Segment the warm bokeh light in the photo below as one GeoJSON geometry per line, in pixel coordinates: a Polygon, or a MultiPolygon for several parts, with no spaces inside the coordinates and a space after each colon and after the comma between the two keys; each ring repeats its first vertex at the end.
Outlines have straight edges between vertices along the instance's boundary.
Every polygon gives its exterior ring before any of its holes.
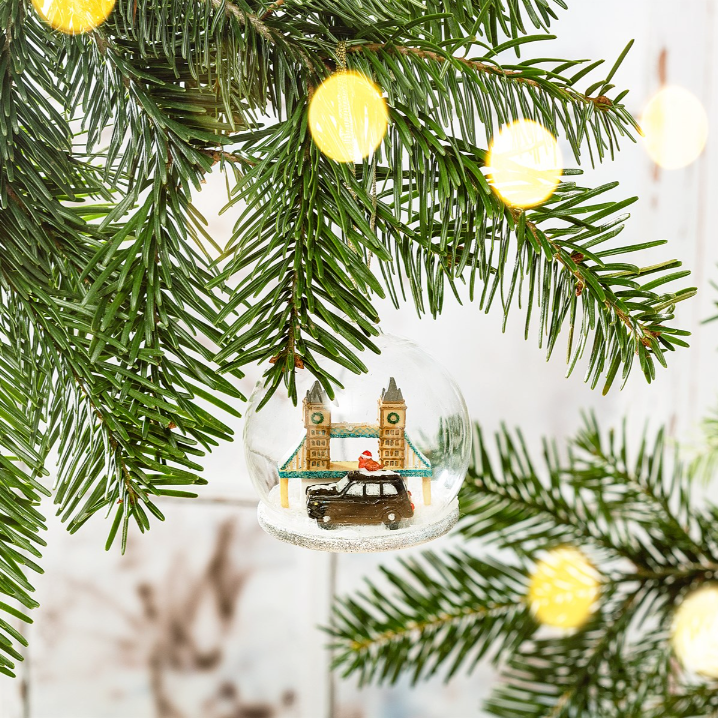
{"type": "Polygon", "coordinates": [[[325,155],[339,162],[359,162],[373,152],[380,144],[386,132],[388,124],[388,110],[379,88],[364,75],[351,71],[340,71],[331,76],[321,84],[312,97],[309,108],[308,123],[312,138],[325,155]]]}
{"type": "Polygon", "coordinates": [[[486,163],[493,188],[507,204],[522,208],[533,207],[547,200],[554,193],[562,174],[562,155],[556,139],[548,130],[538,123],[528,120],[519,120],[502,128],[492,141],[486,163]]]}
{"type": "Polygon", "coordinates": [[[599,573],[579,550],[569,547],[560,547],[550,551],[545,559],[539,562],[532,574],[527,598],[531,609],[537,621],[548,626],[568,629],[580,627],[588,620],[594,611],[600,592],[601,579],[599,573]]]}
{"type": "Polygon", "coordinates": [[[687,670],[718,680],[718,584],[709,584],[689,594],[676,611],[672,626],[672,644],[677,657],[687,670]]]}
{"type": "Polygon", "coordinates": [[[689,91],[680,87],[670,86],[662,89],[648,102],[640,122],[648,153],[654,162],[665,169],[676,169],[684,167],[695,161],[703,151],[708,137],[708,118],[705,110],[699,99],[689,91]]]}
{"type": "Polygon", "coordinates": [[[70,35],[86,33],[100,26],[108,17],[114,8],[115,0],[32,0],[34,7],[42,19],[55,29],[70,35]]]}

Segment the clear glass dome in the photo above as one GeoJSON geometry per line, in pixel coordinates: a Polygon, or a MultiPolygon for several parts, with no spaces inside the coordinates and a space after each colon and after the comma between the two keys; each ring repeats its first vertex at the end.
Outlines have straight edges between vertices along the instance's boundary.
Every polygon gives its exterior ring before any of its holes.
{"type": "Polygon", "coordinates": [[[297,371],[297,388],[300,402],[296,407],[280,388],[262,409],[257,409],[265,392],[260,382],[251,396],[245,422],[244,439],[248,470],[261,498],[258,514],[261,526],[277,538],[312,549],[355,552],[385,550],[421,543],[447,532],[459,517],[456,497],[467,470],[471,448],[471,431],[467,409],[459,388],[443,367],[413,342],[383,334],[376,341],[382,354],[364,352],[362,358],[369,372],[358,376],[346,370],[337,373],[342,386],[332,401],[308,371],[297,371]]]}

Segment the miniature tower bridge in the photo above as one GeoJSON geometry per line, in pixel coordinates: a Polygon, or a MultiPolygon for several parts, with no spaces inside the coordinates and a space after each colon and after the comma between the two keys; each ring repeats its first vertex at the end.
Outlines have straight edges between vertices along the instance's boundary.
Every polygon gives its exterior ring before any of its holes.
{"type": "Polygon", "coordinates": [[[303,400],[303,411],[305,434],[300,443],[285,462],[279,466],[281,504],[285,508],[289,507],[288,488],[289,479],[300,479],[321,481],[339,479],[349,472],[358,470],[358,462],[331,461],[331,438],[350,438],[379,439],[379,460],[385,468],[403,477],[421,477],[423,481],[423,496],[425,505],[431,504],[431,483],[432,469],[429,461],[415,446],[405,431],[407,406],[393,376],[378,400],[378,424],[332,422],[331,411],[320,383],[316,381],[303,400]]]}

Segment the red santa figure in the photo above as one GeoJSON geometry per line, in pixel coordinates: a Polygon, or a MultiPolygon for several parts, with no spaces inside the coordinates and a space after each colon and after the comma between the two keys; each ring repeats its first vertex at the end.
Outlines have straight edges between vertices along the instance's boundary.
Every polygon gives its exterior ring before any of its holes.
{"type": "Polygon", "coordinates": [[[370,451],[365,451],[359,456],[358,463],[358,469],[365,469],[370,472],[377,471],[384,468],[383,464],[380,463],[374,460],[370,451]]]}

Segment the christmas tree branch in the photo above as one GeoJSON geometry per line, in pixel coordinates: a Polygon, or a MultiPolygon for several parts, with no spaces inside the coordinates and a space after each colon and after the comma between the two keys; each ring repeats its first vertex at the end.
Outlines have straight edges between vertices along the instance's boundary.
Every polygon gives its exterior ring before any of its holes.
{"type": "Polygon", "coordinates": [[[647,529],[654,530],[657,522],[661,531],[654,537],[655,542],[662,542],[661,551],[666,558],[675,558],[675,565],[690,572],[694,568],[690,564],[702,566],[709,571],[716,565],[714,556],[706,565],[700,562],[710,549],[700,534],[696,534],[691,518],[689,475],[679,462],[668,477],[664,471],[664,432],[659,431],[654,442],[652,451],[648,451],[645,435],[639,450],[635,467],[629,467],[626,458],[627,437],[624,425],[620,445],[616,448],[613,433],[604,441],[594,416],[586,418],[585,425],[576,437],[575,446],[582,457],[571,465],[572,482],[579,487],[587,486],[596,491],[619,494],[617,501],[625,505],[640,504],[650,511],[634,515],[634,521],[640,516],[647,529]],[[674,556],[671,547],[677,543],[682,547],[680,556],[674,556]]]}
{"type": "MultiPolygon", "coordinates": [[[[568,77],[558,72],[567,64],[561,61],[531,62],[503,67],[494,60],[491,54],[475,59],[454,56],[441,49],[417,39],[417,47],[396,44],[370,43],[352,45],[348,48],[357,69],[374,76],[380,86],[389,88],[390,103],[403,102],[414,114],[420,110],[439,118],[458,117],[462,139],[475,145],[483,141],[472,118],[463,113],[467,103],[489,137],[497,127],[522,118],[534,119],[557,136],[563,134],[570,144],[576,160],[580,162],[583,144],[588,148],[592,162],[614,153],[622,136],[631,139],[638,126],[621,101],[626,93],[621,93],[611,100],[605,95],[613,86],[610,82],[629,48],[630,44],[606,77],[590,85],[586,93],[579,92],[574,87],[596,64],[589,65],[568,77]],[[401,87],[394,88],[389,76],[399,72],[404,79],[401,87]],[[432,65],[442,66],[438,72],[432,65]],[[594,98],[591,93],[601,90],[594,98]],[[551,112],[543,111],[550,106],[551,112]]],[[[574,70],[574,63],[567,63],[574,70]]]]}
{"type": "Polygon", "coordinates": [[[640,604],[642,589],[616,600],[579,633],[562,638],[529,640],[511,655],[501,672],[501,681],[484,707],[490,714],[503,718],[518,716],[540,718],[568,718],[575,715],[601,715],[608,706],[621,706],[616,696],[618,685],[611,669],[622,652],[626,632],[636,616],[636,604],[640,604]]]}
{"type": "MultiPolygon", "coordinates": [[[[262,362],[269,393],[283,383],[296,401],[295,370],[307,367],[333,393],[332,365],[364,372],[361,351],[372,350],[378,319],[372,296],[410,292],[419,311],[441,312],[446,287],[458,297],[463,281],[485,310],[498,298],[505,315],[525,283],[528,289],[527,331],[532,309],[540,308],[540,335],[550,355],[563,324],[569,324],[569,371],[593,338],[587,377],[594,386],[604,373],[606,390],[620,371],[626,379],[636,356],[649,381],[664,352],[685,344],[671,325],[673,306],[693,290],[665,291],[665,284],[685,277],[676,261],[641,268],[613,258],[655,246],[654,242],[604,249],[623,227],[625,203],[596,200],[607,188],[589,190],[565,181],[545,205],[524,213],[505,206],[486,183],[482,143],[501,124],[526,116],[567,137],[578,159],[583,147],[602,160],[636,127],[611,85],[622,56],[607,75],[581,92],[577,84],[600,63],[529,61],[498,65],[497,59],[543,38],[527,35],[527,27],[548,28],[562,0],[487,0],[479,6],[444,0],[346,3],[341,0],[280,0],[272,4],[232,0],[172,0],[147,4],[118,0],[110,19],[86,36],[63,37],[45,26],[23,0],[0,3],[0,238],[3,250],[0,283],[0,589],[10,600],[1,611],[18,618],[35,605],[25,571],[34,569],[44,523],[38,510],[47,453],[55,445],[59,454],[55,504],[73,532],[101,510],[112,517],[108,547],[119,534],[124,548],[131,520],[147,531],[159,496],[190,496],[187,487],[201,484],[199,456],[233,435],[214,409],[237,416],[233,402],[244,398],[234,384],[247,362],[262,362]],[[349,42],[351,67],[375,78],[388,98],[392,127],[376,159],[351,168],[323,158],[307,132],[307,106],[315,86],[337,67],[337,42],[349,42]],[[216,163],[233,168],[235,183],[229,208],[238,211],[232,240],[220,249],[191,199],[216,163]],[[373,166],[382,185],[377,203],[372,196],[373,166]]],[[[535,628],[523,599],[527,578],[522,558],[514,568],[457,554],[407,568],[413,579],[393,582],[401,600],[391,605],[374,590],[362,610],[349,604],[334,636],[342,665],[391,680],[410,669],[417,678],[445,667],[450,673],[492,650],[507,651],[524,644],[535,628]],[[366,632],[347,648],[345,643],[356,630],[366,632]]],[[[618,592],[652,590],[664,580],[672,599],[692,581],[705,581],[715,563],[717,509],[696,513],[652,476],[613,492],[603,479],[619,465],[600,451],[583,464],[560,468],[587,508],[593,500],[603,512],[584,534],[549,515],[540,530],[521,522],[537,549],[555,519],[555,536],[591,537],[595,548],[632,566],[610,579],[618,592]],[[605,525],[609,509],[622,518],[615,531],[605,525]]],[[[23,636],[0,619],[0,671],[11,674],[23,636]]]]}
{"type": "MultiPolygon", "coordinates": [[[[418,308],[422,312],[425,284],[430,299],[429,310],[435,315],[441,313],[445,281],[457,295],[455,284],[467,275],[471,299],[475,298],[477,281],[484,285],[477,299],[486,312],[498,296],[506,319],[517,293],[520,300],[524,285],[528,284],[526,330],[528,334],[534,303],[541,309],[539,345],[546,339],[547,355],[551,355],[564,322],[569,324],[567,360],[570,374],[585,351],[590,334],[594,339],[586,378],[595,386],[605,372],[604,392],[609,389],[621,366],[625,382],[636,356],[648,381],[655,375],[653,357],[665,365],[664,353],[684,344],[684,332],[670,326],[673,305],[696,294],[693,287],[670,293],[653,290],[686,276],[674,260],[643,268],[614,259],[619,255],[653,247],[659,243],[600,248],[620,233],[628,216],[622,213],[635,199],[596,204],[596,199],[615,187],[615,183],[589,190],[568,182],[561,184],[552,198],[540,207],[527,212],[506,206],[493,192],[481,172],[486,153],[449,135],[431,136],[437,130],[425,114],[394,111],[391,138],[393,167],[379,169],[379,178],[393,178],[388,188],[379,192],[377,231],[397,238],[392,254],[401,264],[418,308]],[[425,277],[413,271],[424,253],[425,277]],[[394,214],[390,231],[384,217],[394,214]]],[[[385,277],[397,274],[396,263],[385,277]]]]}
{"type": "MultiPolygon", "coordinates": [[[[26,571],[43,572],[35,560],[40,558],[40,549],[46,543],[40,535],[46,528],[45,520],[38,509],[41,499],[51,493],[38,479],[46,475],[45,463],[50,443],[48,433],[41,428],[48,409],[45,397],[50,390],[51,375],[41,368],[42,341],[25,320],[22,309],[11,294],[2,289],[0,296],[5,311],[0,319],[0,462],[0,593],[3,597],[0,607],[5,617],[31,623],[24,609],[36,608],[38,603],[31,595],[34,589],[27,579],[26,571]]],[[[26,638],[7,621],[0,618],[0,673],[14,677],[15,661],[24,660],[13,644],[27,645],[26,638]]]]}
{"type": "Polygon", "coordinates": [[[382,289],[365,264],[363,249],[386,258],[385,250],[373,237],[348,188],[350,174],[344,167],[323,163],[306,138],[300,139],[300,127],[290,120],[266,138],[262,146],[253,149],[257,164],[244,175],[241,189],[231,203],[246,202],[246,207],[236,224],[226,254],[230,261],[212,284],[221,284],[250,269],[232,292],[232,296],[218,317],[225,320],[241,307],[243,311],[226,332],[227,343],[216,359],[232,369],[250,361],[272,362],[265,375],[269,395],[284,380],[293,399],[297,400],[294,377],[297,367],[310,369],[333,396],[332,378],[316,359],[317,354],[357,372],[365,369],[354,349],[372,348],[369,338],[377,333],[374,324],[378,318],[366,295],[370,290],[381,295],[382,289]]]}
{"type": "Polygon", "coordinates": [[[361,684],[373,681],[394,683],[404,673],[410,670],[413,681],[429,677],[444,667],[451,676],[467,663],[473,666],[493,647],[497,659],[501,652],[521,642],[533,632],[534,624],[520,598],[525,588],[525,577],[521,569],[490,561],[486,562],[461,552],[442,556],[427,552],[422,560],[401,561],[405,577],[385,572],[394,592],[388,593],[385,587],[370,583],[360,595],[338,602],[328,631],[331,635],[335,668],[341,668],[345,674],[357,673],[361,684]],[[498,634],[502,635],[500,641],[493,640],[498,634]]]}
{"type": "Polygon", "coordinates": [[[704,716],[708,717],[715,716],[718,711],[718,693],[713,685],[699,685],[686,687],[679,691],[667,696],[664,700],[654,707],[648,715],[652,718],[663,718],[667,716],[674,718],[695,718],[699,716],[704,716]]]}
{"type": "Polygon", "coordinates": [[[651,443],[644,436],[631,463],[625,435],[603,434],[591,417],[577,436],[569,441],[564,459],[553,444],[544,441],[542,479],[519,433],[516,439],[504,429],[497,437],[497,470],[478,428],[474,463],[461,493],[461,533],[467,541],[490,540],[496,548],[513,550],[515,561],[502,552],[501,569],[513,573],[514,579],[495,575],[468,547],[381,569],[390,589],[371,581],[363,592],[339,599],[331,628],[337,668],[364,681],[395,681],[404,674],[417,681],[442,668],[451,675],[461,664],[473,669],[477,657],[498,650],[502,679],[485,707],[501,718],[592,715],[669,715],[675,705],[686,711],[694,698],[697,712],[677,715],[712,715],[705,691],[677,690],[680,672],[666,641],[675,606],[688,589],[712,581],[716,569],[714,523],[718,510],[712,503],[702,509],[693,504],[681,462],[668,462],[661,431],[651,443]],[[595,562],[602,577],[599,609],[585,625],[560,637],[544,638],[533,635],[537,626],[528,608],[528,589],[532,574],[531,563],[541,558],[544,551],[561,544],[575,544],[595,562]],[[494,604],[502,618],[482,634],[482,611],[494,604]],[[454,635],[441,634],[443,624],[463,626],[454,635]],[[520,623],[503,623],[513,612],[522,617],[520,623]],[[497,600],[496,592],[506,591],[506,601],[497,600]]]}
{"type": "MultiPolygon", "coordinates": [[[[338,35],[358,26],[374,27],[377,33],[383,31],[383,23],[392,28],[397,24],[414,29],[432,37],[451,38],[454,45],[457,38],[465,38],[473,42],[482,37],[492,46],[499,46],[504,38],[509,38],[515,42],[517,38],[528,33],[530,27],[546,31],[557,16],[551,5],[564,9],[568,6],[561,0],[521,0],[486,0],[478,6],[473,3],[457,3],[450,0],[430,0],[420,3],[409,0],[398,0],[389,6],[377,0],[365,0],[360,6],[338,0],[307,1],[303,0],[285,0],[282,4],[279,16],[289,22],[305,23],[310,20],[312,25],[322,27],[326,24],[338,35]]],[[[391,37],[392,29],[385,33],[391,37]]],[[[273,13],[278,8],[271,6],[273,13]]]]}
{"type": "Polygon", "coordinates": [[[474,465],[464,486],[462,495],[464,511],[460,530],[468,538],[490,538],[515,550],[530,553],[540,549],[552,540],[582,544],[588,541],[630,560],[636,568],[637,581],[671,577],[687,581],[709,575],[717,564],[715,550],[696,519],[703,515],[691,508],[689,483],[681,463],[677,462],[669,475],[664,474],[665,448],[661,430],[651,444],[644,435],[638,450],[635,464],[630,468],[627,462],[627,438],[624,432],[618,445],[612,432],[604,442],[594,416],[587,416],[583,427],[569,443],[569,462],[563,465],[552,457],[556,453],[545,446],[543,451],[550,479],[547,486],[537,475],[528,457],[522,435],[514,437],[504,428],[497,438],[501,472],[494,470],[481,432],[477,432],[474,465]]]}
{"type": "MultiPolygon", "coordinates": [[[[449,63],[457,67],[463,66],[482,73],[495,75],[540,89],[547,86],[530,76],[525,75],[522,69],[515,70],[507,69],[497,64],[491,64],[484,60],[478,60],[446,54],[418,47],[414,47],[385,43],[368,43],[349,46],[346,51],[352,53],[385,51],[389,53],[396,53],[407,56],[411,55],[421,59],[429,59],[440,64],[449,63]]],[[[598,109],[607,110],[612,107],[613,101],[604,95],[594,97],[583,94],[569,86],[562,89],[572,101],[586,104],[593,103],[598,109]]]]}
{"type": "MultiPolygon", "coordinates": [[[[539,30],[548,30],[553,20],[557,19],[556,8],[567,9],[565,0],[530,0],[518,2],[514,0],[486,0],[478,7],[470,3],[456,3],[449,0],[426,0],[426,13],[431,19],[426,21],[427,30],[440,37],[456,37],[463,33],[470,38],[483,36],[491,46],[498,46],[504,37],[512,41],[529,32],[532,27],[539,30]]],[[[421,15],[419,9],[413,4],[412,11],[417,16],[421,15]]]]}
{"type": "MultiPolygon", "coordinates": [[[[505,280],[507,249],[486,255],[487,237],[517,235],[518,245],[508,302],[502,299],[506,317],[511,297],[526,277],[542,312],[540,342],[546,332],[549,355],[564,322],[570,321],[568,356],[569,374],[584,353],[589,335],[594,335],[587,376],[593,387],[605,373],[604,390],[608,390],[620,369],[625,382],[636,356],[648,381],[655,377],[654,358],[665,364],[664,352],[683,344],[680,331],[667,326],[673,304],[692,295],[691,289],[666,294],[647,291],[636,279],[649,271],[665,273],[662,282],[681,278],[676,261],[645,270],[631,265],[603,265],[587,247],[615,236],[607,222],[587,227],[578,193],[556,195],[569,205],[522,214],[502,205],[482,176],[484,153],[468,140],[477,136],[473,114],[488,128],[520,116],[533,116],[545,123],[551,117],[551,132],[565,131],[577,157],[584,142],[600,157],[617,146],[619,135],[628,133],[635,124],[618,100],[603,100],[624,53],[605,78],[594,86],[602,92],[595,97],[577,92],[572,86],[587,74],[582,70],[567,78],[555,70],[577,67],[577,63],[562,63],[551,70],[530,62],[503,69],[492,58],[505,47],[496,45],[479,60],[455,57],[426,38],[433,26],[420,23],[401,37],[354,18],[355,32],[367,35],[367,43],[353,46],[357,69],[373,75],[387,89],[392,107],[392,136],[386,146],[392,161],[379,171],[395,204],[377,207],[379,235],[386,248],[379,266],[394,300],[403,290],[392,285],[397,268],[388,253],[401,260],[417,308],[422,312],[425,293],[433,314],[442,311],[444,280],[457,297],[456,279],[468,268],[472,292],[477,270],[486,285],[480,301],[487,309],[505,280]],[[402,214],[414,191],[429,193],[417,225],[406,221],[402,214]],[[546,296],[536,286],[537,276],[546,277],[552,263],[559,263],[566,270],[546,296]],[[433,117],[458,116],[462,136],[453,138],[433,117]],[[417,184],[417,166],[436,180],[433,186],[417,184]],[[456,72],[436,72],[430,66],[450,63],[456,72]],[[569,224],[549,232],[541,224],[558,222],[569,224]],[[512,78],[530,81],[518,91],[512,78]],[[619,276],[605,272],[617,266],[619,276]],[[578,345],[573,347],[574,332],[579,334],[578,345]],[[396,85],[397,71],[405,80],[396,85]],[[415,271],[423,262],[427,272],[415,271]],[[438,215],[429,219],[428,207],[438,215]],[[407,48],[408,56],[394,48],[407,48]],[[454,212],[459,201],[463,213],[454,212]]],[[[143,53],[143,20],[131,27],[132,42],[109,26],[100,46],[104,56],[130,84],[137,108],[146,115],[145,126],[163,131],[180,150],[165,152],[174,163],[186,155],[192,159],[176,168],[177,176],[198,186],[202,175],[220,158],[242,168],[236,195],[247,201],[259,201],[272,185],[261,182],[251,190],[255,177],[266,177],[261,173],[244,173],[244,167],[264,166],[261,137],[278,136],[288,128],[287,121],[254,130],[254,113],[267,111],[273,105],[290,119],[297,139],[311,86],[327,72],[325,64],[335,62],[336,48],[318,32],[327,19],[318,17],[316,34],[296,33],[296,22],[314,15],[316,8],[285,6],[267,20],[273,40],[267,48],[266,32],[253,39],[248,25],[213,23],[216,40],[238,42],[240,63],[226,71],[211,53],[189,62],[156,38],[153,77],[161,79],[164,66],[171,76],[149,84],[137,62],[143,53]],[[200,103],[206,107],[201,132],[187,122],[186,103],[200,103]],[[178,76],[193,80],[182,92],[182,113],[172,110],[180,98],[173,80],[178,76]],[[281,67],[280,77],[301,79],[272,89],[267,79],[281,67]],[[299,73],[297,47],[311,59],[312,71],[299,73]],[[219,96],[211,109],[211,75],[217,72],[219,96]],[[248,89],[245,68],[254,61],[260,67],[248,89]],[[253,126],[247,136],[233,135],[230,130],[253,126]],[[240,94],[252,99],[247,108],[235,103],[240,94]],[[239,141],[240,152],[221,148],[239,141]],[[284,97],[284,107],[275,105],[278,96],[284,97]]],[[[252,341],[265,339],[261,331],[227,344],[220,357],[227,367],[239,368],[251,357],[272,360],[270,392],[279,385],[280,373],[291,387],[295,368],[306,365],[294,349],[299,327],[294,323],[284,342],[254,352],[252,341]]],[[[350,346],[361,348],[372,331],[349,322],[337,343],[330,340],[329,359],[340,355],[358,370],[362,364],[350,346]]],[[[114,143],[117,165],[150,172],[146,155],[143,167],[129,157],[141,155],[138,143],[121,154],[120,146],[132,119],[128,116],[117,123],[114,143]]],[[[367,165],[361,171],[365,190],[346,198],[354,213],[369,214],[367,165]]],[[[96,91],[84,111],[98,121],[89,134],[96,136],[110,118],[94,107],[102,102],[96,91]]],[[[340,214],[336,193],[319,184],[323,205],[340,214]]],[[[201,5],[175,0],[170,12],[202,13],[201,5]]],[[[227,305],[236,312],[250,297],[240,293],[227,305]]],[[[308,365],[325,382],[330,375],[312,358],[308,365]]],[[[370,242],[370,231],[363,240],[337,235],[348,246],[370,242]]],[[[253,14],[239,2],[230,14],[253,14]]],[[[300,267],[294,271],[294,286],[303,286],[300,267]]],[[[321,352],[325,341],[315,342],[312,353],[321,352]]],[[[224,271],[221,285],[228,288],[230,273],[224,271]]],[[[235,271],[248,266],[245,261],[229,265],[235,271]]],[[[242,245],[234,241],[229,249],[236,253],[242,245]]],[[[121,106],[119,90],[111,106],[121,106]]],[[[613,213],[629,204],[614,203],[613,213]]],[[[254,254],[254,260],[267,259],[267,254],[254,254]]],[[[194,41],[205,46],[201,34],[194,41]]],[[[289,316],[298,317],[296,305],[289,316]]]]}
{"type": "MultiPolygon", "coordinates": [[[[97,96],[104,88],[111,99],[127,94],[131,100],[115,118],[114,141],[108,153],[121,158],[118,172],[111,163],[105,168],[122,177],[122,167],[157,169],[140,178],[130,176],[129,191],[117,207],[63,207],[61,199],[79,200],[102,193],[96,170],[70,159],[69,129],[59,116],[48,127],[49,139],[35,128],[43,119],[29,114],[26,118],[36,137],[25,158],[14,158],[26,181],[22,187],[15,169],[13,212],[24,216],[10,231],[33,224],[44,251],[5,276],[11,290],[23,297],[28,318],[45,338],[46,358],[57,377],[57,389],[49,398],[49,432],[62,434],[56,502],[73,531],[101,509],[115,512],[108,545],[121,527],[123,548],[131,517],[143,531],[149,527],[147,511],[163,518],[151,495],[193,495],[173,487],[202,483],[194,473],[201,468],[193,457],[231,435],[231,430],[193,400],[198,397],[234,414],[238,412],[211,393],[219,391],[241,399],[241,394],[225,379],[211,370],[212,349],[202,345],[192,334],[198,331],[217,343],[223,328],[214,321],[218,299],[206,296],[205,286],[209,279],[183,237],[188,233],[196,239],[202,227],[189,203],[176,194],[191,179],[198,183],[212,162],[188,143],[185,151],[179,149],[184,127],[169,116],[167,106],[177,106],[177,95],[171,88],[162,95],[139,79],[115,43],[104,38],[95,57],[98,78],[93,77],[87,64],[79,63],[80,75],[63,78],[88,106],[102,108],[89,131],[96,136],[112,114],[97,96]],[[27,211],[36,187],[45,183],[50,201],[45,213],[27,211]],[[142,151],[131,141],[125,147],[125,130],[135,118],[144,129],[142,151]],[[117,223],[151,184],[155,188],[125,223],[117,223]],[[55,182],[45,169],[67,168],[67,174],[55,182]],[[102,227],[88,223],[90,218],[105,218],[102,227]],[[47,162],[46,153],[56,153],[55,162],[47,162]],[[178,133],[174,145],[166,130],[178,133]],[[30,159],[30,152],[38,152],[43,160],[30,159]],[[110,61],[118,72],[106,72],[110,61]],[[157,152],[143,153],[149,145],[157,152]]],[[[218,143],[200,112],[187,123],[199,138],[206,136],[218,143]]],[[[56,82],[44,69],[34,68],[33,80],[48,84],[56,82]]],[[[49,95],[67,102],[62,81],[49,95]]],[[[25,92],[31,87],[19,73],[13,80],[25,92]]],[[[55,112],[41,102],[40,112],[55,112]]],[[[41,32],[35,44],[46,42],[41,32]]]]}
{"type": "Polygon", "coordinates": [[[626,545],[614,527],[605,527],[593,518],[593,509],[583,496],[567,490],[564,481],[568,472],[555,464],[552,458],[553,448],[544,443],[543,455],[547,465],[550,479],[547,486],[538,476],[529,458],[523,436],[519,433],[514,437],[504,427],[495,439],[500,457],[500,472],[494,469],[481,430],[477,428],[474,445],[474,463],[462,488],[461,502],[462,506],[461,533],[468,539],[490,539],[497,545],[530,555],[543,549],[548,542],[582,543],[589,541],[604,549],[614,552],[625,558],[632,558],[635,554],[632,546],[626,545]]]}

